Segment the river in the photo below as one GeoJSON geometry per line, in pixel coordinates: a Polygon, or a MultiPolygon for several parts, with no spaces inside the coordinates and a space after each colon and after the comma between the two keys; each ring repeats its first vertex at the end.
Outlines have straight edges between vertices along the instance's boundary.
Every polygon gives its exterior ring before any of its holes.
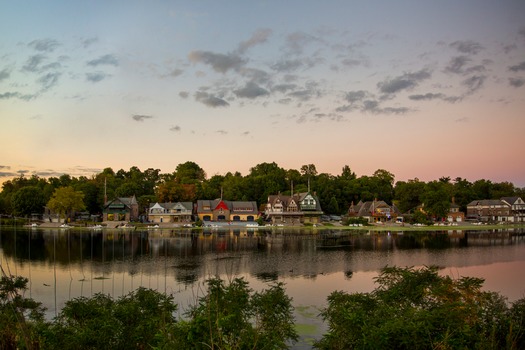
{"type": "Polygon", "coordinates": [[[79,296],[90,296],[100,292],[117,297],[127,294],[141,286],[172,294],[179,305],[179,316],[183,317],[184,309],[205,293],[206,279],[215,275],[227,280],[242,276],[254,290],[262,290],[274,282],[283,282],[288,295],[293,298],[296,321],[301,337],[295,349],[309,349],[313,339],[318,339],[327,329],[318,316],[319,310],[325,306],[327,295],[336,290],[351,292],[370,292],[375,288],[374,279],[383,266],[423,266],[438,265],[442,275],[480,277],[485,279],[484,289],[501,293],[511,302],[525,297],[525,286],[523,275],[525,268],[525,232],[523,228],[494,230],[411,232],[320,230],[295,230],[278,229],[178,230],[134,230],[44,229],[36,228],[0,227],[0,263],[4,272],[29,277],[29,288],[26,295],[42,303],[47,308],[46,316],[50,319],[58,314],[66,301],[79,296]]]}

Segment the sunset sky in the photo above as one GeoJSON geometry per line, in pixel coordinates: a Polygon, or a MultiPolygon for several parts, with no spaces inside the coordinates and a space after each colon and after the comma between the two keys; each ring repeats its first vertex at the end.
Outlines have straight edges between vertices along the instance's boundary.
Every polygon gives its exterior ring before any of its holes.
{"type": "Polygon", "coordinates": [[[274,162],[286,169],[298,169],[305,164],[315,164],[318,172],[339,175],[346,164],[359,176],[372,174],[379,168],[394,173],[396,181],[418,178],[426,182],[446,176],[475,180],[508,181],[525,188],[524,134],[525,130],[525,0],[364,1],[197,1],[0,1],[0,182],[21,174],[29,176],[92,175],[107,167],[128,170],[132,166],[160,169],[164,173],[173,172],[178,164],[191,160],[201,166],[209,176],[239,171],[245,176],[251,167],[264,162],[274,162]]]}

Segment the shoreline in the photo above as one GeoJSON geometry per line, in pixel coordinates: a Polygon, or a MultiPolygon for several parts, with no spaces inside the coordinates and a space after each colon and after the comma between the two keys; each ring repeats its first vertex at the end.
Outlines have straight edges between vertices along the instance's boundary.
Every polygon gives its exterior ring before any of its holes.
{"type": "Polygon", "coordinates": [[[525,229],[525,223],[501,224],[487,224],[477,225],[469,223],[465,223],[460,225],[442,225],[416,226],[408,224],[385,224],[379,225],[375,224],[364,226],[344,226],[340,224],[299,225],[289,226],[249,226],[245,224],[241,224],[237,225],[233,224],[216,226],[198,227],[194,226],[190,227],[174,223],[160,225],[154,227],[150,224],[142,224],[125,223],[120,227],[110,223],[105,222],[94,225],[78,225],[72,224],[68,227],[63,227],[58,223],[44,223],[37,226],[25,225],[0,225],[0,227],[22,227],[28,229],[57,229],[66,230],[70,229],[79,230],[93,230],[97,231],[110,230],[126,231],[141,230],[155,231],[160,230],[176,230],[213,231],[234,229],[261,230],[268,230],[272,231],[279,230],[308,230],[314,233],[326,230],[335,230],[360,232],[365,231],[379,231],[398,232],[402,231],[413,232],[438,231],[463,231],[486,230],[493,230],[500,229],[504,230],[515,229],[525,229]]]}

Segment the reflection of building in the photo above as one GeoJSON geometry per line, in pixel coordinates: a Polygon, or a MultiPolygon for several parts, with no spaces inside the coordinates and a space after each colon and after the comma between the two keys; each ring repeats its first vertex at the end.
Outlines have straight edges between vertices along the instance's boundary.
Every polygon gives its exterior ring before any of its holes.
{"type": "Polygon", "coordinates": [[[320,218],[323,213],[318,198],[309,192],[305,192],[289,196],[280,194],[276,195],[270,195],[266,206],[265,213],[266,217],[274,224],[285,224],[290,225],[302,223],[320,223],[320,218]]]}
{"type": "Polygon", "coordinates": [[[228,201],[221,199],[216,199],[214,200],[197,200],[197,210],[196,208],[198,218],[202,221],[254,221],[258,219],[258,209],[255,201],[228,201]]]}
{"type": "Polygon", "coordinates": [[[360,201],[356,206],[353,201],[348,211],[348,217],[361,217],[367,219],[369,223],[383,223],[389,221],[396,221],[397,216],[401,214],[395,205],[390,206],[386,202],[382,201],[375,200],[373,201],[368,201],[364,202],[360,201]]]}
{"type": "Polygon", "coordinates": [[[135,196],[131,197],[125,197],[117,198],[107,202],[104,206],[103,211],[103,221],[134,221],[138,219],[139,207],[137,202],[135,196]]]}
{"type": "Polygon", "coordinates": [[[168,202],[170,203],[159,203],[151,204],[148,213],[148,220],[155,223],[174,223],[191,222],[193,215],[193,202],[180,202],[174,203],[168,202]]]}
{"type": "Polygon", "coordinates": [[[525,222],[525,202],[519,197],[504,197],[500,199],[476,200],[471,202],[467,205],[467,218],[469,219],[483,221],[512,222],[525,222]]]}

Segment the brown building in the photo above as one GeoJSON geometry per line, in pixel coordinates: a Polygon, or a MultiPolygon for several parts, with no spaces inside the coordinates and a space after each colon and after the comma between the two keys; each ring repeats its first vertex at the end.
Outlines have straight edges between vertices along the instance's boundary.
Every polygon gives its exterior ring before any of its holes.
{"type": "Polygon", "coordinates": [[[372,201],[368,201],[364,202],[360,201],[356,206],[353,201],[348,211],[348,217],[361,217],[367,219],[369,223],[384,223],[390,221],[395,222],[397,218],[400,214],[399,210],[393,205],[389,205],[385,202],[380,200],[376,200],[372,201]]]}
{"type": "Polygon", "coordinates": [[[116,198],[112,200],[107,202],[104,206],[103,211],[103,221],[133,221],[138,220],[139,214],[139,207],[135,196],[130,197],[124,197],[116,198]]]}
{"type": "Polygon", "coordinates": [[[291,196],[278,194],[269,196],[265,211],[266,217],[274,224],[290,225],[307,223],[316,224],[321,222],[321,216],[323,212],[321,208],[319,200],[316,195],[309,192],[299,193],[291,196]]]}

